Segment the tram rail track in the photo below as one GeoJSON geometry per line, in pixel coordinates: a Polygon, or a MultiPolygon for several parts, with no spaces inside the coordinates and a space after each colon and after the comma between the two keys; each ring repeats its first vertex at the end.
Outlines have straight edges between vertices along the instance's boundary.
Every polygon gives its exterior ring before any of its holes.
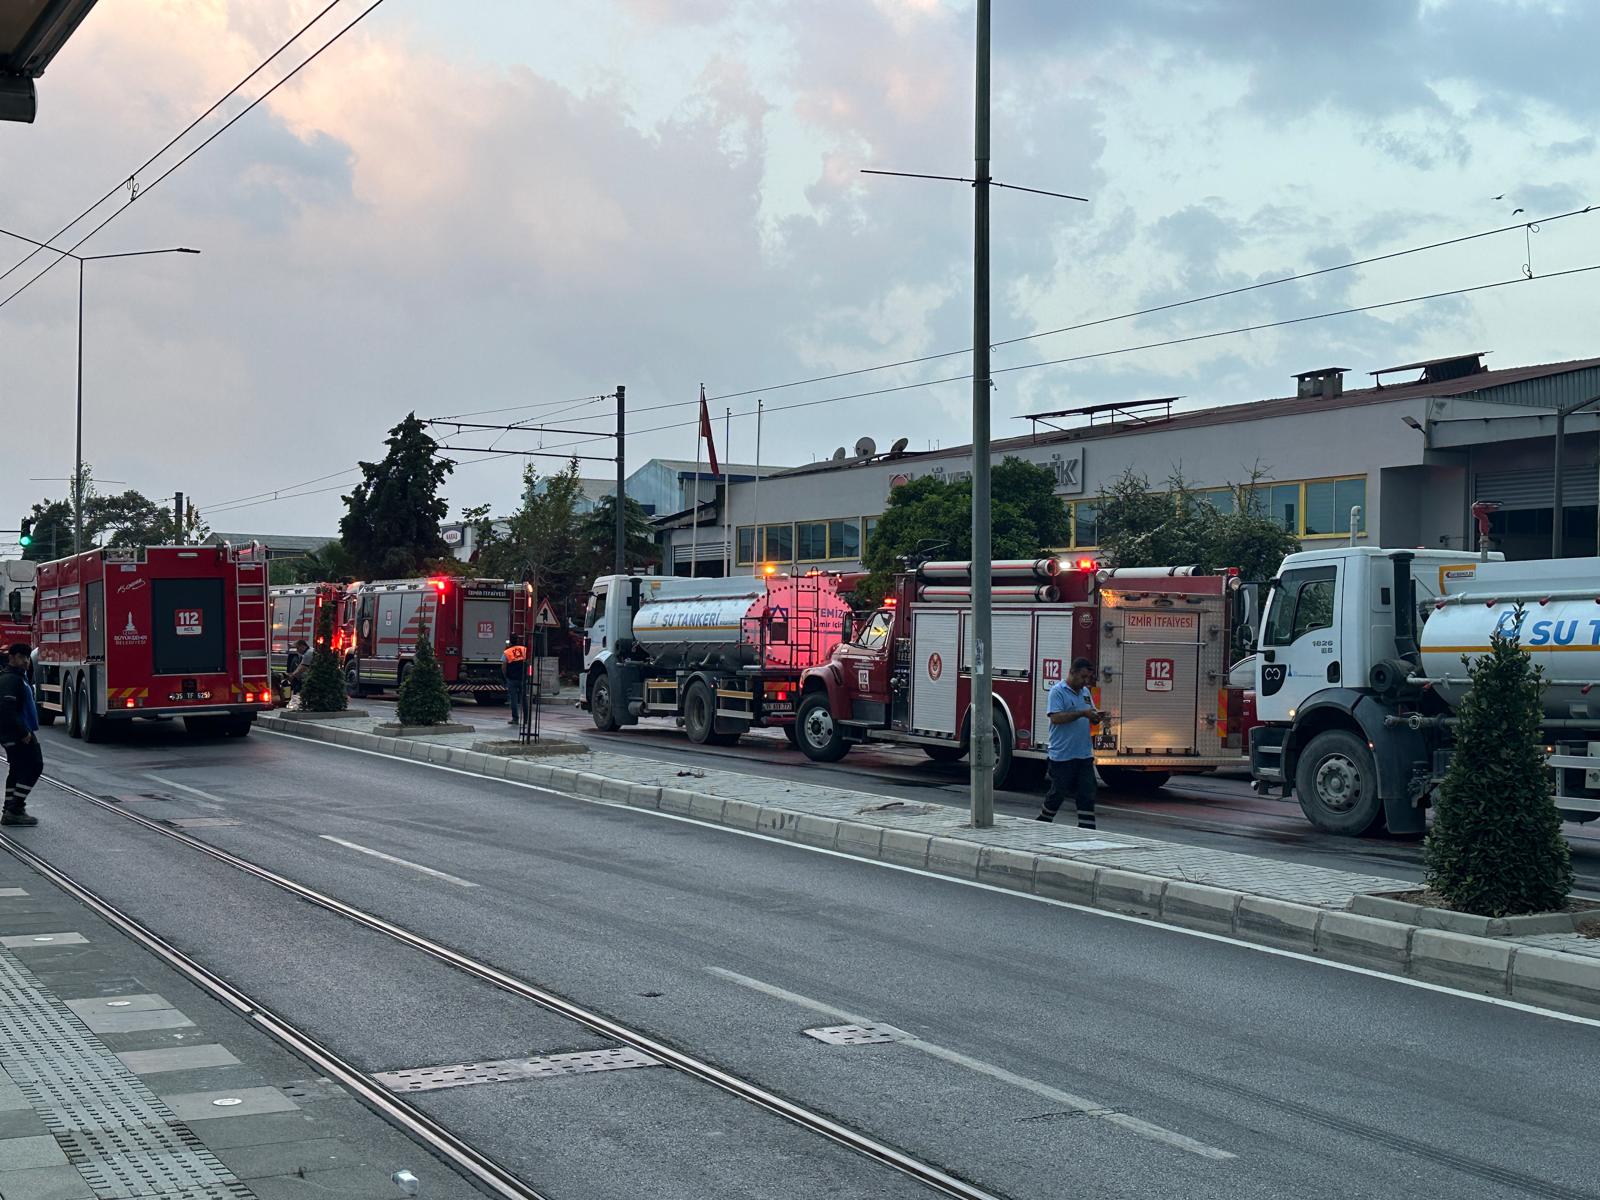
{"type": "MultiPolygon", "coordinates": [[[[591,1009],[388,920],[48,774],[40,782],[187,847],[322,909],[443,963],[472,978],[524,1000],[649,1057],[924,1185],[936,1194],[964,1200],[1005,1200],[1002,1196],[967,1181],[869,1135],[591,1009]]],[[[81,882],[13,838],[0,833],[0,847],[90,907],[104,919],[312,1065],[341,1082],[374,1111],[443,1158],[492,1195],[523,1200],[546,1200],[545,1196],[410,1103],[275,1012],[263,1006],[81,882]]]]}

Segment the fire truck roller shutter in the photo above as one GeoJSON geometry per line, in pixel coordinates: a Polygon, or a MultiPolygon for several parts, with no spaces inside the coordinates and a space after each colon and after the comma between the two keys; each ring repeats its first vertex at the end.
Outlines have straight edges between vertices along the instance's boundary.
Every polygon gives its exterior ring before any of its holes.
{"type": "MultiPolygon", "coordinates": [[[[992,617],[991,638],[991,674],[995,676],[1021,676],[1026,674],[1030,667],[1033,615],[1027,612],[998,612],[992,617]]],[[[963,650],[961,666],[963,672],[971,672],[973,651],[973,634],[971,618],[963,619],[963,650]]]]}
{"type": "Polygon", "coordinates": [[[509,635],[510,611],[509,599],[491,599],[467,599],[463,604],[462,655],[463,661],[484,661],[500,663],[509,635]]]}
{"type": "Polygon", "coordinates": [[[223,579],[157,579],[152,581],[152,668],[155,675],[192,675],[225,673],[229,668],[226,655],[227,635],[223,579]]]}
{"type": "Polygon", "coordinates": [[[1034,708],[1032,728],[1035,744],[1047,744],[1049,727],[1048,702],[1050,689],[1063,679],[1073,660],[1074,612],[1069,611],[1041,613],[1034,617],[1036,625],[1034,676],[1034,708]]]}

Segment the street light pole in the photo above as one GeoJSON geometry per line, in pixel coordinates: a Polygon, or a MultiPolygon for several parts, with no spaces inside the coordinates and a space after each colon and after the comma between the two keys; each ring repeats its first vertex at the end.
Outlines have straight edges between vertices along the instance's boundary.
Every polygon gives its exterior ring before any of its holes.
{"type": "Polygon", "coordinates": [[[970,750],[971,822],[976,829],[994,825],[994,748],[990,648],[992,629],[990,407],[990,265],[989,258],[991,1],[978,0],[975,122],[972,449],[972,521],[971,554],[972,636],[970,750]]]}
{"type": "Polygon", "coordinates": [[[199,250],[186,247],[179,247],[85,256],[33,239],[10,230],[0,229],[2,234],[74,260],[79,265],[78,303],[75,465],[73,480],[74,535],[73,554],[81,552],[83,539],[83,377],[85,263],[91,261],[170,254],[200,254],[199,250]]]}

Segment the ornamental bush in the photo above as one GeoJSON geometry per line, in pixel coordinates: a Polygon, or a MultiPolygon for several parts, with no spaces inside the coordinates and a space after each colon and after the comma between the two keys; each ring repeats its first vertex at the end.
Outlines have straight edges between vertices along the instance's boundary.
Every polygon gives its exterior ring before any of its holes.
{"type": "Polygon", "coordinates": [[[309,652],[310,660],[301,690],[301,710],[312,712],[337,712],[345,710],[348,704],[344,677],[337,656],[332,649],[334,604],[330,601],[319,606],[314,645],[309,652]]]}
{"type": "Polygon", "coordinates": [[[451,700],[432,643],[430,632],[425,624],[420,631],[413,659],[399,688],[397,713],[401,725],[434,725],[448,722],[451,712],[451,700]]]}
{"type": "Polygon", "coordinates": [[[1573,881],[1570,848],[1561,831],[1561,817],[1554,804],[1551,773],[1545,762],[1541,696],[1545,679],[1518,641],[1523,612],[1519,606],[1510,631],[1496,630],[1489,652],[1467,662],[1472,684],[1456,715],[1453,756],[1439,791],[1433,824],[1425,844],[1426,883],[1454,910],[1495,917],[1564,909],[1573,881]]]}

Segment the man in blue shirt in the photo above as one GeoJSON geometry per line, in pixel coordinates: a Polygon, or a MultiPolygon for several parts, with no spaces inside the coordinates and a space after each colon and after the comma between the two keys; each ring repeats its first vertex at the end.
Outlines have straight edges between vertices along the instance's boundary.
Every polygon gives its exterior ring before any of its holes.
{"type": "Polygon", "coordinates": [[[1092,663],[1087,658],[1077,658],[1065,679],[1056,683],[1050,690],[1047,707],[1050,724],[1048,751],[1048,785],[1042,808],[1036,819],[1051,823],[1067,796],[1075,800],[1079,828],[1094,829],[1097,786],[1090,726],[1103,720],[1105,714],[1095,708],[1090,686],[1095,674],[1092,663]]]}
{"type": "Polygon", "coordinates": [[[43,760],[37,732],[39,728],[37,709],[32,689],[28,681],[31,647],[22,642],[8,647],[6,668],[0,675],[0,745],[4,746],[8,764],[3,811],[0,815],[0,826],[35,826],[39,821],[26,812],[26,801],[43,770],[43,760]]]}

